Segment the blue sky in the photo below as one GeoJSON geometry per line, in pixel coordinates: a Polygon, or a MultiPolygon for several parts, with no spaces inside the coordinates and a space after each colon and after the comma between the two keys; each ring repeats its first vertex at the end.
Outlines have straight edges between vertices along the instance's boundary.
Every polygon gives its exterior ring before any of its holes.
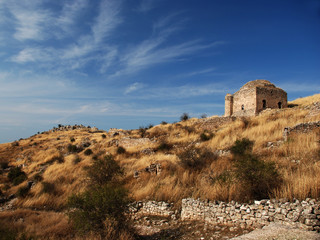
{"type": "Polygon", "coordinates": [[[58,124],[81,124],[93,126],[106,130],[113,127],[131,129],[150,124],[158,124],[162,121],[176,122],[184,111],[194,117],[199,117],[203,114],[212,115],[222,115],[224,111],[224,94],[236,92],[246,82],[257,79],[266,79],[287,91],[289,100],[314,94],[320,92],[320,0],[310,0],[149,0],[0,0],[0,143],[27,137],[39,131],[47,130],[58,124]]]}

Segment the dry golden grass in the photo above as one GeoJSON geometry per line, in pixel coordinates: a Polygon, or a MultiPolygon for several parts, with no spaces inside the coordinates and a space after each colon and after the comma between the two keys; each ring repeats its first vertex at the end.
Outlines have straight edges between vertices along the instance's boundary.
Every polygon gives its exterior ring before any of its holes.
{"type": "MultiPolygon", "coordinates": [[[[214,181],[220,176],[233,169],[231,156],[226,156],[213,160],[204,168],[200,170],[185,169],[181,164],[178,155],[188,147],[192,146],[210,151],[221,150],[227,150],[237,139],[248,138],[255,142],[253,151],[262,161],[274,161],[284,181],[281,187],[275,190],[270,196],[280,198],[285,197],[290,199],[295,198],[303,199],[307,197],[320,198],[320,148],[319,144],[320,136],[319,131],[314,131],[307,134],[292,134],[287,142],[281,144],[277,147],[266,148],[268,142],[276,142],[282,140],[283,129],[303,122],[320,121],[320,112],[315,111],[310,115],[310,105],[320,101],[320,94],[309,97],[295,100],[290,103],[298,105],[292,108],[271,110],[263,112],[259,116],[247,118],[239,118],[232,122],[225,123],[213,129],[214,137],[207,141],[201,141],[200,136],[204,129],[197,127],[199,122],[204,123],[202,119],[191,119],[182,122],[155,126],[144,131],[144,137],[153,140],[142,144],[127,146],[125,154],[117,154],[117,146],[111,140],[120,140],[124,138],[141,139],[141,130],[122,131],[119,135],[113,136],[109,133],[90,133],[86,130],[77,130],[39,134],[18,142],[20,146],[10,143],[0,145],[0,161],[9,161],[11,166],[23,165],[22,170],[26,172],[29,179],[17,186],[13,186],[6,178],[7,170],[0,175],[0,188],[7,195],[15,193],[37,174],[43,175],[42,181],[54,184],[54,191],[47,193],[43,193],[43,187],[41,182],[37,182],[25,198],[20,198],[16,203],[18,207],[59,210],[64,208],[67,199],[73,192],[81,192],[86,188],[87,180],[84,168],[92,163],[92,157],[96,155],[101,157],[110,152],[124,169],[126,185],[132,197],[137,200],[149,199],[175,202],[178,207],[183,197],[191,197],[209,199],[217,199],[227,201],[235,199],[239,200],[239,184],[233,179],[226,181],[214,181]],[[68,153],[67,144],[80,144],[86,141],[91,141],[92,155],[86,156],[83,151],[79,153],[68,153]],[[147,173],[144,169],[152,163],[160,163],[163,171],[158,175],[147,173]],[[171,149],[159,150],[158,148],[161,143],[172,145],[171,149]],[[136,179],[133,176],[135,170],[140,171],[140,177],[136,179]],[[151,149],[154,153],[149,155],[142,152],[146,149],[151,149]],[[52,160],[62,156],[64,161],[60,163],[52,160]],[[106,134],[106,138],[102,138],[102,134],[106,134]],[[75,141],[71,142],[72,137],[75,141]]],[[[30,227],[26,231],[41,235],[32,221],[47,221],[44,219],[30,218],[30,227]]],[[[53,222],[60,218],[63,223],[65,217],[53,215],[51,224],[59,226],[53,222]]],[[[1,212],[0,219],[10,219],[10,215],[4,217],[1,212]]],[[[28,214],[22,210],[11,214],[28,214]]],[[[92,240],[100,238],[92,235],[92,240]]],[[[58,234],[58,229],[52,230],[58,234]]]]}

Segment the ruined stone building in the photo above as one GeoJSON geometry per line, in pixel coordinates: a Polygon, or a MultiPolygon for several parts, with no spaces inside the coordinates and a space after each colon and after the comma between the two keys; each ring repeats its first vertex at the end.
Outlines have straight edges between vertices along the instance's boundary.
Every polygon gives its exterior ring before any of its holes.
{"type": "Polygon", "coordinates": [[[273,84],[266,80],[255,80],[247,83],[243,86],[237,92],[232,95],[228,93],[225,97],[225,116],[252,116],[256,115],[263,110],[269,108],[273,109],[278,108],[287,108],[287,93],[283,90],[277,87],[273,84]]]}

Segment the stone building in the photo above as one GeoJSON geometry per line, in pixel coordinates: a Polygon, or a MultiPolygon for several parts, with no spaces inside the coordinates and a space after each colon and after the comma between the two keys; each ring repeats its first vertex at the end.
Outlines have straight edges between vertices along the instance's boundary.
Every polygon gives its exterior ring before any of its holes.
{"type": "Polygon", "coordinates": [[[225,97],[225,116],[252,116],[256,115],[263,110],[269,108],[273,109],[278,108],[287,108],[287,93],[283,90],[277,87],[273,84],[266,80],[255,80],[247,83],[243,86],[237,92],[232,95],[228,93],[225,97]]]}

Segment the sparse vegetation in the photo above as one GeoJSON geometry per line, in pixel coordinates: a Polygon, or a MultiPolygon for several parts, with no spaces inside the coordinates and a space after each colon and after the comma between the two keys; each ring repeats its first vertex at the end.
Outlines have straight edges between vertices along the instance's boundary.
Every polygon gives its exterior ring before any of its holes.
{"type": "Polygon", "coordinates": [[[125,190],[119,181],[116,181],[122,173],[120,166],[115,161],[110,154],[103,159],[95,161],[87,170],[88,175],[91,181],[90,187],[82,193],[73,195],[69,198],[68,203],[69,210],[68,215],[72,221],[74,228],[81,234],[93,231],[106,239],[116,239],[120,236],[122,232],[129,232],[128,222],[125,214],[129,201],[127,190],[125,190]]]}
{"type": "Polygon", "coordinates": [[[13,183],[13,185],[17,185],[21,183],[27,179],[27,176],[25,172],[21,170],[21,167],[15,167],[13,168],[9,171],[8,176],[9,181],[13,183]]]}
{"type": "Polygon", "coordinates": [[[163,140],[157,148],[157,150],[162,151],[167,151],[171,150],[173,146],[171,145],[173,144],[170,144],[164,141],[163,140]]]}
{"type": "Polygon", "coordinates": [[[17,196],[21,198],[27,197],[25,196],[27,195],[29,191],[29,187],[27,186],[22,186],[24,187],[20,187],[17,192],[17,196]]]}
{"type": "Polygon", "coordinates": [[[42,191],[42,193],[53,194],[55,193],[55,186],[54,184],[49,182],[43,181],[42,183],[41,181],[42,187],[41,193],[42,191]]]}
{"type": "MultiPolygon", "coordinates": [[[[68,218],[58,213],[65,208],[68,198],[74,191],[81,198],[86,191],[97,189],[92,187],[100,182],[104,185],[117,183],[129,190],[128,194],[136,201],[146,199],[173,202],[178,208],[182,198],[188,197],[229,201],[233,200],[240,201],[263,197],[297,199],[320,198],[319,130],[311,131],[307,134],[291,133],[288,141],[283,142],[283,129],[304,122],[320,121],[320,113],[316,103],[320,101],[320,95],[292,101],[292,108],[270,110],[245,120],[240,118],[228,119],[211,117],[207,120],[191,119],[177,123],[160,124],[149,129],[145,128],[128,131],[124,130],[114,137],[107,133],[103,139],[102,132],[89,132],[85,129],[50,131],[19,141],[19,147],[12,146],[12,143],[0,144],[0,162],[8,162],[8,168],[0,170],[1,188],[5,197],[13,194],[17,195],[20,187],[25,186],[25,182],[16,187],[7,175],[19,164],[25,175],[21,177],[24,182],[28,177],[36,183],[24,197],[19,197],[16,210],[11,213],[7,211],[1,213],[9,218],[0,218],[0,222],[12,222],[18,238],[25,231],[42,239],[54,239],[76,237],[74,232],[68,223],[68,218]],[[87,156],[77,148],[86,142],[91,143],[94,154],[87,156]],[[155,175],[144,170],[153,163],[161,164],[161,174],[155,175]],[[55,189],[52,194],[42,192],[42,181],[54,184],[55,189]],[[105,172],[96,178],[96,184],[89,180],[87,167],[97,169],[91,174],[105,172]],[[33,213],[33,209],[43,209],[43,205],[57,212],[33,213]],[[117,154],[117,147],[122,145],[126,147],[127,154],[117,154]],[[28,227],[41,224],[41,232],[28,227]],[[133,170],[139,171],[139,178],[133,178],[133,170]],[[60,164],[56,164],[58,156],[64,156],[60,164]],[[107,164],[112,169],[111,173],[105,170],[107,164]],[[164,143],[175,146],[169,150],[164,143]],[[108,178],[112,172],[117,172],[116,176],[108,178]],[[13,220],[24,218],[24,223],[13,220]],[[77,140],[73,143],[69,142],[71,137],[77,140]],[[206,151],[210,157],[204,157],[206,151]],[[262,188],[257,189],[258,183],[262,188]],[[207,137],[214,133],[214,137],[207,137]],[[113,158],[109,153],[115,154],[113,158]],[[105,154],[109,160],[104,159],[105,154]],[[252,145],[250,140],[255,140],[252,145]],[[27,225],[28,228],[20,228],[27,225]]],[[[106,197],[103,192],[94,199],[100,199],[106,197]]],[[[112,233],[114,228],[110,228],[112,233]]]]}
{"type": "Polygon", "coordinates": [[[93,152],[91,149],[87,149],[84,151],[84,155],[88,156],[94,153],[93,152]]]}
{"type": "Polygon", "coordinates": [[[190,117],[188,113],[184,113],[180,116],[180,120],[183,121],[185,121],[189,119],[190,117]]]}
{"type": "Polygon", "coordinates": [[[237,140],[233,146],[231,147],[231,151],[233,155],[233,163],[235,168],[234,172],[236,177],[240,182],[242,186],[242,194],[241,198],[246,201],[252,199],[261,199],[268,198],[271,192],[275,189],[280,186],[282,180],[273,162],[262,161],[258,157],[253,155],[252,152],[253,142],[248,139],[244,138],[241,140],[237,140]]]}
{"type": "Polygon", "coordinates": [[[127,151],[126,150],[124,147],[120,146],[117,148],[117,153],[119,154],[123,154],[127,151]]]}
{"type": "Polygon", "coordinates": [[[214,135],[211,133],[204,132],[200,134],[200,137],[201,141],[207,141],[211,139],[214,135]]]}
{"type": "Polygon", "coordinates": [[[207,166],[213,161],[217,159],[217,156],[212,152],[208,149],[201,149],[193,147],[190,147],[184,151],[180,154],[178,156],[180,160],[180,163],[182,166],[184,168],[197,171],[202,169],[207,166]]]}

